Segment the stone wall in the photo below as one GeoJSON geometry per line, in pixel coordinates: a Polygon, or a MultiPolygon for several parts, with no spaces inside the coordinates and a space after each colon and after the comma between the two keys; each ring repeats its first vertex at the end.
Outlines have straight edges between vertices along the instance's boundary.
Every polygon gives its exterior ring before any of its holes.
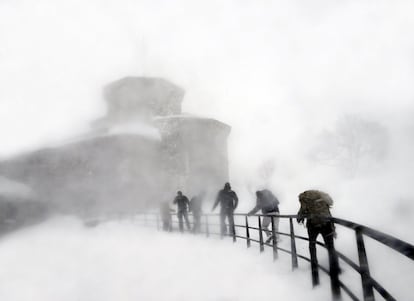
{"type": "Polygon", "coordinates": [[[178,188],[191,195],[196,194],[202,190],[216,190],[220,187],[227,181],[229,176],[228,171],[227,140],[230,131],[230,127],[220,122],[212,119],[188,116],[183,115],[156,119],[156,123],[161,132],[162,140],[163,156],[168,172],[174,180],[170,184],[174,190],[178,188]]]}

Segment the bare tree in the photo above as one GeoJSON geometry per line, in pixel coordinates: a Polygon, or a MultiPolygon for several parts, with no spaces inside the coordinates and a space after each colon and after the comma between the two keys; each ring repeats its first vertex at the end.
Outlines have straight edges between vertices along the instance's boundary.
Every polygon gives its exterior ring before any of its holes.
{"type": "Polygon", "coordinates": [[[333,130],[325,130],[319,137],[316,144],[311,151],[310,155],[311,159],[327,164],[334,165],[339,165],[347,171],[350,176],[355,176],[359,168],[362,159],[372,164],[373,163],[382,161],[387,155],[389,140],[387,130],[378,122],[366,120],[354,115],[347,115],[338,120],[333,130]]]}

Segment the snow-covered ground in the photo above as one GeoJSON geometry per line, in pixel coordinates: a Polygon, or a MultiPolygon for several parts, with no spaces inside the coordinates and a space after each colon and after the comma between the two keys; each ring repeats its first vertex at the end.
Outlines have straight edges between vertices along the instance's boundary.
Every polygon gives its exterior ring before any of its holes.
{"type": "Polygon", "coordinates": [[[87,228],[76,218],[54,218],[32,228],[25,229],[0,239],[0,300],[16,301],[31,300],[51,301],[64,300],[77,300],[98,301],[111,300],[227,300],[330,300],[329,285],[327,281],[318,289],[312,289],[308,266],[304,264],[295,272],[291,272],[290,257],[281,254],[279,260],[273,264],[270,249],[260,257],[257,246],[247,249],[243,243],[234,244],[229,240],[207,239],[202,236],[194,236],[189,234],[167,233],[158,232],[152,229],[140,227],[131,221],[104,223],[94,228],[87,228]]]}

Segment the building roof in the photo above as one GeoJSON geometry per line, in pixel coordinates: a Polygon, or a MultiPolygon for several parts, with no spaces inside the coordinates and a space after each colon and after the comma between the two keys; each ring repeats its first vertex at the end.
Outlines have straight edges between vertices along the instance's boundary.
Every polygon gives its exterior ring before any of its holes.
{"type": "Polygon", "coordinates": [[[108,84],[104,89],[104,95],[109,107],[108,114],[114,113],[110,110],[123,110],[127,111],[145,109],[149,108],[153,111],[153,115],[161,115],[159,116],[181,113],[181,105],[185,92],[182,88],[162,78],[148,77],[125,77],[108,84]]]}

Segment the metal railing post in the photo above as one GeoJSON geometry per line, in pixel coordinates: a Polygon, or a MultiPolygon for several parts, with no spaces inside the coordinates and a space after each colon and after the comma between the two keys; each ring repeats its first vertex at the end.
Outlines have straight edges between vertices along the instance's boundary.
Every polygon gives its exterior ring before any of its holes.
{"type": "Polygon", "coordinates": [[[273,258],[274,262],[278,257],[277,242],[276,236],[275,223],[275,222],[273,214],[271,217],[272,235],[273,245],[272,243],[273,249],[273,258]]]}
{"type": "Polygon", "coordinates": [[[356,228],[355,230],[357,243],[359,263],[360,263],[360,271],[363,291],[364,299],[366,301],[375,301],[372,283],[371,279],[366,251],[363,237],[362,232],[360,228],[356,228]]]}
{"type": "Polygon", "coordinates": [[[296,246],[295,238],[294,227],[292,218],[289,218],[290,228],[291,247],[291,252],[292,268],[293,270],[298,267],[298,260],[296,246]]]}
{"type": "Polygon", "coordinates": [[[250,238],[250,234],[248,221],[248,217],[246,214],[245,219],[246,234],[246,238],[247,248],[250,248],[251,244],[250,238]]]}
{"type": "MultiPolygon", "coordinates": [[[[236,242],[236,233],[235,226],[234,215],[233,215],[232,219],[233,217],[232,232],[233,242],[236,242]]],[[[230,228],[230,225],[229,226],[230,228]]]]}
{"type": "Polygon", "coordinates": [[[258,220],[259,234],[260,248],[260,252],[263,252],[264,250],[263,235],[262,230],[262,226],[260,216],[258,216],[258,220]]]}
{"type": "MultiPolygon", "coordinates": [[[[355,231],[359,263],[358,264],[340,252],[335,252],[334,237],[329,235],[324,237],[325,245],[319,241],[314,241],[302,236],[295,236],[295,231],[293,223],[293,219],[298,217],[295,215],[265,215],[265,224],[269,221],[267,218],[271,218],[272,232],[270,237],[273,241],[273,260],[277,259],[279,250],[291,254],[292,271],[298,267],[298,257],[311,262],[312,280],[313,286],[319,285],[319,269],[330,276],[332,300],[341,300],[341,293],[346,293],[353,300],[360,300],[351,289],[339,280],[340,269],[338,263],[338,258],[342,259],[347,264],[360,274],[364,301],[375,301],[374,290],[386,300],[396,300],[381,284],[371,277],[370,272],[364,238],[366,236],[407,257],[414,261],[414,246],[389,235],[363,225],[357,224],[349,221],[336,218],[330,218],[332,223],[338,224],[355,231]],[[327,250],[329,255],[329,269],[318,265],[316,253],[316,245],[324,246],[327,250]],[[303,256],[297,254],[296,238],[305,240],[309,242],[310,258],[303,256]],[[278,247],[277,235],[289,235],[291,244],[290,251],[282,247],[278,247]],[[290,233],[279,232],[278,227],[278,220],[275,218],[289,218],[290,233]]],[[[242,228],[243,224],[237,224],[233,223],[233,240],[235,241],[236,237],[246,239],[247,248],[251,248],[251,242],[259,242],[260,249],[260,253],[264,252],[265,244],[270,246],[269,239],[264,241],[264,233],[268,234],[269,229],[263,227],[261,215],[256,215],[258,218],[258,227],[249,227],[249,216],[246,214],[236,214],[236,216],[245,217],[245,221],[246,237],[236,235],[235,228],[238,227],[242,228]],[[256,241],[256,235],[250,236],[250,229],[259,230],[259,241],[256,241]]],[[[119,220],[131,218],[131,220],[143,223],[148,226],[154,227],[154,213],[157,230],[164,229],[168,224],[168,231],[172,232],[172,224],[164,223],[163,216],[159,213],[151,212],[138,212],[133,215],[120,212],[104,215],[102,222],[119,219],[119,220]]],[[[207,236],[220,234],[215,232],[217,224],[213,223],[213,230],[210,234],[209,216],[207,214],[203,214],[205,218],[205,232],[207,236]]],[[[216,218],[218,215],[212,214],[210,216],[216,218]]],[[[176,215],[170,213],[171,218],[176,215]]]]}
{"type": "Polygon", "coordinates": [[[169,227],[169,232],[173,232],[174,231],[173,227],[174,229],[173,224],[173,218],[174,214],[172,213],[170,213],[170,219],[169,224],[170,222],[169,227]]]}
{"type": "Polygon", "coordinates": [[[206,214],[205,218],[206,228],[206,237],[209,237],[210,233],[209,235],[209,226],[208,217],[206,214]]]}

